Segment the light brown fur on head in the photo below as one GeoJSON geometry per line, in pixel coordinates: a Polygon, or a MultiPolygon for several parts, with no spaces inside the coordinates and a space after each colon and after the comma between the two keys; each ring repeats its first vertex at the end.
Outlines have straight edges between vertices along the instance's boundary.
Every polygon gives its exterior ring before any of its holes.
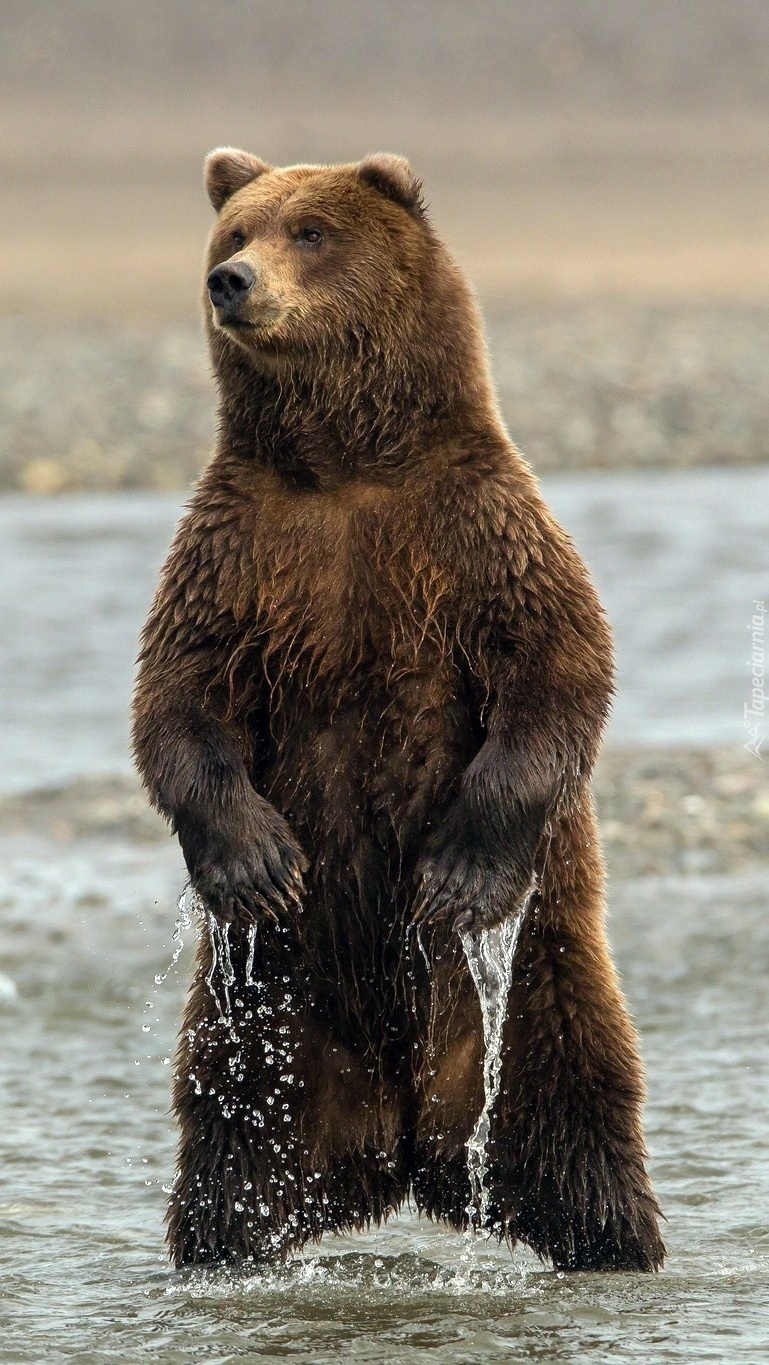
{"type": "Polygon", "coordinates": [[[271,354],[282,355],[316,349],[352,327],[379,326],[383,301],[398,310],[402,324],[413,319],[416,289],[442,249],[415,209],[419,192],[406,162],[396,157],[369,158],[359,166],[297,166],[275,170],[245,153],[233,153],[229,168],[215,159],[215,191],[211,196],[220,213],[209,242],[208,271],[224,262],[245,262],[256,271],[257,282],[236,323],[213,321],[248,351],[257,354],[266,346],[271,354]],[[309,231],[321,237],[317,244],[306,240],[309,231]],[[233,186],[222,198],[222,181],[233,186]]]}
{"type": "Polygon", "coordinates": [[[349,165],[272,168],[242,152],[216,152],[208,159],[207,184],[219,211],[208,245],[206,276],[218,267],[251,269],[256,279],[246,297],[225,315],[206,294],[205,308],[209,337],[227,425],[245,445],[259,440],[258,429],[267,408],[272,413],[268,444],[273,451],[282,445],[278,428],[291,431],[292,460],[300,459],[296,441],[305,442],[304,463],[312,467],[312,433],[318,421],[324,429],[324,447],[339,433],[339,467],[404,457],[404,440],[424,448],[427,428],[450,413],[477,405],[483,422],[496,412],[478,314],[472,294],[443,244],[432,230],[421,205],[419,184],[405,159],[381,153],[349,165]]]}
{"type": "Polygon", "coordinates": [[[221,147],[213,150],[206,158],[204,169],[204,181],[208,195],[213,207],[219,211],[228,198],[239,189],[272,168],[251,154],[231,147],[221,147]]]}

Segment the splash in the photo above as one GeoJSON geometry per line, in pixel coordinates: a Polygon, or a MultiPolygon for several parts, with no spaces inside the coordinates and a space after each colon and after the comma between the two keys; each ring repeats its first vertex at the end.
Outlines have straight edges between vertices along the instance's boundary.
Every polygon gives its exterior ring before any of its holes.
{"type": "Polygon", "coordinates": [[[184,935],[192,924],[194,915],[202,916],[204,912],[202,902],[198,894],[188,883],[180,894],[177,904],[178,913],[172,937],[172,956],[168,966],[164,972],[156,974],[154,980],[156,986],[163,984],[172,970],[176,967],[184,946],[184,935]]]}
{"type": "Polygon", "coordinates": [[[467,1161],[471,1198],[466,1210],[470,1223],[470,1231],[484,1228],[488,1217],[489,1193],[486,1183],[491,1116],[500,1088],[502,1053],[502,1038],[512,974],[513,961],[525,913],[534,891],[533,885],[514,915],[495,928],[478,930],[462,929],[460,935],[467,962],[478,994],[481,1007],[484,1045],[484,1105],[467,1145],[467,1161]]]}

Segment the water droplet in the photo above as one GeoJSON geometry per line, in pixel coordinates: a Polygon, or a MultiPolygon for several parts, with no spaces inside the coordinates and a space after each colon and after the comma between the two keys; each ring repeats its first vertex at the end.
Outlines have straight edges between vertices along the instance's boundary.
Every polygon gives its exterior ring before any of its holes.
{"type": "Polygon", "coordinates": [[[257,925],[254,923],[249,926],[247,934],[247,940],[248,944],[246,970],[246,984],[250,986],[255,984],[253,977],[253,972],[256,942],[257,925]]]}

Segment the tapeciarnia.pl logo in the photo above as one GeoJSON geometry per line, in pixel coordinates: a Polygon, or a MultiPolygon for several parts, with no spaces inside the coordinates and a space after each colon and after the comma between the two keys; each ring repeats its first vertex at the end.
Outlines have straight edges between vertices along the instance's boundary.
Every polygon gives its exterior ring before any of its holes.
{"type": "Polygon", "coordinates": [[[748,662],[751,673],[751,684],[750,701],[744,704],[743,712],[744,724],[749,736],[748,740],[743,747],[764,762],[764,757],[760,751],[765,738],[766,718],[765,663],[765,625],[766,609],[764,600],[753,600],[754,611],[747,628],[751,633],[751,653],[748,662]]]}

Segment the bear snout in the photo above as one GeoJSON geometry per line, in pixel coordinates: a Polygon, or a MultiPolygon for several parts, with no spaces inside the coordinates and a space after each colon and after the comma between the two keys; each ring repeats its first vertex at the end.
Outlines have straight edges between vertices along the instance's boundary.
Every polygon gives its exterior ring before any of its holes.
{"type": "Polygon", "coordinates": [[[212,270],[207,277],[208,292],[212,305],[224,315],[234,313],[249,295],[257,278],[254,270],[246,261],[224,262],[212,270]]]}

